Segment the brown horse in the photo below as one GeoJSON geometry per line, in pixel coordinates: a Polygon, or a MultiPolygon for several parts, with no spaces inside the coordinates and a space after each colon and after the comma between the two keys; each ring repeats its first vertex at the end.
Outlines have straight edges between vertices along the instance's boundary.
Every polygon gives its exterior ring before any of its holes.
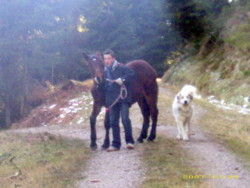
{"type": "MultiPolygon", "coordinates": [[[[126,66],[134,70],[136,74],[136,80],[132,81],[131,87],[132,103],[137,102],[141,110],[143,117],[143,124],[142,129],[140,135],[137,140],[138,142],[142,143],[145,138],[149,141],[153,141],[156,137],[156,130],[158,115],[157,101],[158,99],[158,86],[156,80],[157,76],[156,72],[149,63],[143,60],[135,60],[126,64],[126,66]],[[151,131],[149,137],[147,137],[150,120],[151,115],[152,125],[151,131]]],[[[90,117],[91,137],[91,142],[90,146],[93,150],[97,148],[96,139],[96,119],[101,110],[101,108],[105,106],[105,99],[102,84],[98,84],[97,85],[95,81],[91,92],[94,100],[92,112],[90,117]]],[[[84,54],[84,57],[87,62],[90,69],[92,73],[92,76],[97,78],[103,84],[104,67],[103,60],[101,54],[97,54],[89,55],[84,54]]],[[[104,123],[106,132],[104,142],[102,146],[103,149],[106,149],[110,145],[109,132],[110,128],[109,123],[109,115],[108,110],[105,115],[105,119],[104,123]]]]}

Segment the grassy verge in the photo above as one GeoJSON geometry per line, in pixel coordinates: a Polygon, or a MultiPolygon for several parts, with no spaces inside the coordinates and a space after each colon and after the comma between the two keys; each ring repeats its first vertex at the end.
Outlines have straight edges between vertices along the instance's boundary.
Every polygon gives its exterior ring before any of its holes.
{"type": "Polygon", "coordinates": [[[214,48],[212,52],[207,56],[203,58],[194,56],[187,58],[180,62],[178,62],[169,69],[162,78],[164,82],[180,86],[184,84],[190,84],[194,85],[203,93],[207,95],[215,95],[217,98],[225,100],[228,103],[232,103],[240,105],[244,105],[244,97],[249,96],[250,84],[249,86],[250,81],[249,72],[250,68],[249,59],[249,53],[245,53],[238,49],[233,50],[225,47],[221,48],[214,48]]]}
{"type": "Polygon", "coordinates": [[[158,101],[159,114],[158,117],[158,125],[170,125],[175,126],[176,124],[174,117],[172,113],[172,105],[174,98],[175,94],[178,92],[176,88],[172,87],[170,92],[169,88],[168,87],[167,89],[164,84],[160,83],[159,82],[160,89],[158,101]],[[161,87],[164,87],[168,90],[162,90],[161,87]]]}
{"type": "Polygon", "coordinates": [[[194,175],[201,174],[197,168],[193,167],[191,162],[194,160],[181,148],[177,140],[170,139],[159,137],[155,143],[148,143],[143,146],[143,160],[146,164],[147,167],[146,178],[143,183],[142,187],[155,187],[159,188],[172,187],[206,187],[205,183],[199,178],[190,178],[190,176],[193,177],[194,175]]]}
{"type": "Polygon", "coordinates": [[[216,107],[209,103],[205,101],[198,101],[198,105],[207,110],[206,115],[199,120],[199,124],[203,126],[206,129],[213,135],[224,143],[224,145],[240,157],[246,161],[246,165],[250,170],[250,120],[249,115],[242,115],[238,113],[231,111],[225,111],[216,107]]]}
{"type": "Polygon", "coordinates": [[[83,142],[79,140],[70,140],[59,137],[56,137],[47,133],[43,134],[17,134],[1,132],[0,135],[0,141],[1,145],[0,150],[0,177],[1,187],[71,187],[75,181],[83,178],[79,171],[83,169],[86,162],[89,157],[89,153],[83,142]]]}
{"type": "Polygon", "coordinates": [[[250,48],[250,43],[249,39],[250,35],[249,30],[250,32],[250,21],[249,23],[240,25],[237,27],[236,31],[235,31],[228,36],[225,40],[227,42],[233,46],[235,46],[240,49],[245,50],[249,50],[250,48]]]}
{"type": "MultiPolygon", "coordinates": [[[[222,141],[225,146],[245,161],[245,165],[250,169],[250,129],[249,124],[250,126],[250,120],[249,115],[243,115],[233,111],[229,111],[220,109],[204,100],[195,100],[195,103],[202,108],[206,110],[206,114],[202,118],[198,119],[197,123],[203,127],[204,129],[208,130],[211,135],[215,137],[218,141],[222,141]]],[[[172,99],[169,97],[162,95],[159,100],[159,106],[169,106],[172,99]]],[[[164,117],[169,119],[171,124],[175,122],[171,116],[171,115],[160,115],[160,122],[163,122],[164,117]]],[[[177,87],[172,86],[168,86],[167,88],[174,92],[178,91],[177,87]]],[[[163,84],[160,86],[165,87],[167,86],[163,84]]],[[[170,114],[172,113],[169,111],[170,114]]]]}
{"type": "MultiPolygon", "coordinates": [[[[193,159],[190,154],[181,148],[181,143],[174,139],[169,139],[158,135],[157,141],[153,143],[147,143],[141,148],[143,152],[142,159],[147,167],[146,178],[141,187],[154,187],[161,188],[170,187],[207,187],[203,179],[197,178],[191,178],[195,175],[201,174],[198,167],[193,166],[192,163],[193,159]]],[[[159,114],[158,121],[158,125],[169,125],[167,126],[175,125],[175,121],[171,111],[171,107],[174,95],[169,91],[164,90],[160,90],[160,93],[158,102],[159,114]]],[[[176,87],[172,89],[176,92],[176,87]]],[[[163,87],[163,86],[160,82],[160,86],[163,87]]]]}

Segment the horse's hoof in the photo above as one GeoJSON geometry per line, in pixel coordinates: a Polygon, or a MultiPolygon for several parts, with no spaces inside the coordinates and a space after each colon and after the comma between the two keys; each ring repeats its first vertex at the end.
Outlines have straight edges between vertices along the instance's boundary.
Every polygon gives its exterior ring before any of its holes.
{"type": "Polygon", "coordinates": [[[96,150],[97,148],[97,144],[91,144],[90,147],[92,150],[96,150]]]}
{"type": "Polygon", "coordinates": [[[107,144],[103,144],[101,148],[103,149],[101,150],[105,150],[110,147],[109,146],[108,144],[107,144]]]}
{"type": "Polygon", "coordinates": [[[148,142],[153,142],[155,139],[155,137],[153,137],[149,136],[147,139],[148,142]]]}
{"type": "Polygon", "coordinates": [[[143,143],[143,139],[141,138],[139,138],[137,139],[138,143],[143,143]]]}
{"type": "Polygon", "coordinates": [[[154,139],[149,139],[148,137],[147,141],[150,142],[154,142],[154,139]]]}
{"type": "Polygon", "coordinates": [[[146,139],[147,137],[147,135],[145,135],[141,137],[143,138],[141,139],[146,139]]]}

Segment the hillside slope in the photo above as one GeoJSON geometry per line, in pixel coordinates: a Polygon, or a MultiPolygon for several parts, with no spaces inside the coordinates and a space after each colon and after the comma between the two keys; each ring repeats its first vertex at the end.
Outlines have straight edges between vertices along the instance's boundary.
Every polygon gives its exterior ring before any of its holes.
{"type": "Polygon", "coordinates": [[[242,9],[237,9],[231,16],[226,23],[224,29],[221,33],[222,43],[214,43],[205,39],[199,50],[195,55],[185,54],[183,58],[173,64],[163,77],[163,81],[173,84],[182,85],[187,83],[192,84],[197,86],[204,95],[214,95],[218,98],[227,102],[240,105],[249,105],[250,88],[250,14],[250,10],[242,9]]]}

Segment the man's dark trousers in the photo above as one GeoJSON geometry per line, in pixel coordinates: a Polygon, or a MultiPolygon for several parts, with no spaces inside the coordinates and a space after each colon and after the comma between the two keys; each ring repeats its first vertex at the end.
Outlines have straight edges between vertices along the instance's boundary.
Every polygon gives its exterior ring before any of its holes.
{"type": "Polygon", "coordinates": [[[122,121],[123,127],[124,125],[125,135],[125,139],[127,144],[130,143],[134,144],[134,142],[132,134],[132,130],[131,121],[129,118],[129,104],[125,102],[119,102],[110,109],[110,124],[112,129],[113,137],[112,146],[119,148],[121,147],[121,139],[120,135],[119,118],[121,114],[122,121]]]}

